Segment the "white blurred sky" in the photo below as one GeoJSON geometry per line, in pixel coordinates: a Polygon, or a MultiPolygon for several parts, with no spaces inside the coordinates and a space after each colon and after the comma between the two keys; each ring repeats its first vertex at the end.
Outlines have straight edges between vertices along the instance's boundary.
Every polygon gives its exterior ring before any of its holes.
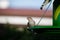
{"type": "MultiPolygon", "coordinates": [[[[3,6],[6,5],[7,6],[8,5],[10,8],[16,8],[19,9],[19,8],[28,8],[28,9],[40,9],[40,7],[44,1],[44,0],[0,0],[0,7],[2,4],[3,6]],[[2,1],[3,3],[1,3],[2,1]],[[8,4],[6,2],[8,2],[8,4]],[[4,2],[3,1],[4,1],[4,2]],[[9,4],[9,5],[8,4],[9,4]]],[[[49,9],[52,9],[52,6],[53,4],[50,5],[49,9]]],[[[45,7],[46,8],[48,5],[45,7]]],[[[52,0],[53,1],[53,0],[52,0]]]]}

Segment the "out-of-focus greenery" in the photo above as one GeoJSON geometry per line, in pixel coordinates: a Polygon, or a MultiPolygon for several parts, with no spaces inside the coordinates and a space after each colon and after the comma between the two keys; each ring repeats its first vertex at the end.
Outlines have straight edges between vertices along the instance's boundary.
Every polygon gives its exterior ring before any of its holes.
{"type": "Polygon", "coordinates": [[[60,26],[60,5],[59,5],[54,13],[54,17],[53,22],[54,26],[60,26]]]}
{"type": "Polygon", "coordinates": [[[60,26],[60,0],[55,0],[53,4],[53,26],[60,26]]]}

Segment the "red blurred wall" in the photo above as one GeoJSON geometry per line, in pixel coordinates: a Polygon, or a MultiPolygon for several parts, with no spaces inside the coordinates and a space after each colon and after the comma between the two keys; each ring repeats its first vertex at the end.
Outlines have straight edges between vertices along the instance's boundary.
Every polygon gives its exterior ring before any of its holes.
{"type": "MultiPolygon", "coordinates": [[[[40,10],[28,9],[0,9],[0,15],[13,16],[35,16],[38,17],[43,15],[41,14],[43,14],[45,10],[40,10]]],[[[45,14],[44,18],[45,17],[52,17],[52,10],[48,10],[45,14]]]]}

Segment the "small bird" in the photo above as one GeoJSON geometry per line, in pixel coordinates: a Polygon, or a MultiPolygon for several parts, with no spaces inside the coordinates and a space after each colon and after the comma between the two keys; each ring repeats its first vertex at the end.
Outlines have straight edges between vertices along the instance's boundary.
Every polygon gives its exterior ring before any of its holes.
{"type": "Polygon", "coordinates": [[[44,6],[48,4],[51,0],[45,0],[40,8],[42,10],[44,6]]]}
{"type": "Polygon", "coordinates": [[[35,26],[35,22],[31,17],[27,17],[28,21],[27,25],[28,27],[26,28],[34,27],[35,26]]]}
{"type": "Polygon", "coordinates": [[[27,17],[28,21],[27,26],[27,30],[33,33],[35,33],[33,29],[31,28],[35,26],[35,22],[31,17],[27,17]]]}

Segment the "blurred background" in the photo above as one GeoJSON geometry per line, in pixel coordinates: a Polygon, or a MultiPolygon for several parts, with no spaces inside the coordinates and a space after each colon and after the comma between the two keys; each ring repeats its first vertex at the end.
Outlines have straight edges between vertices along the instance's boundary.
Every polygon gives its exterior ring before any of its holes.
{"type": "MultiPolygon", "coordinates": [[[[54,40],[59,39],[60,34],[60,30],[59,29],[55,30],[57,29],[54,30],[54,27],[51,31],[50,27],[48,30],[48,28],[44,30],[44,27],[43,29],[41,28],[33,29],[33,32],[32,30],[31,32],[32,29],[28,30],[30,29],[24,28],[28,26],[26,26],[28,21],[27,18],[29,16],[33,18],[33,19],[36,23],[35,26],[38,22],[40,18],[41,20],[41,17],[46,9],[50,3],[47,4],[43,9],[44,10],[40,10],[40,8],[42,4],[44,1],[45,0],[0,0],[0,38],[3,40],[46,40],[51,39],[49,40],[54,39],[56,39],[54,40]],[[6,25],[5,26],[5,24],[6,24],[6,25]],[[10,26],[10,24],[11,24],[11,25],[10,26]]],[[[42,26],[46,27],[47,26],[51,26],[52,28],[53,22],[53,0],[52,1],[52,2],[48,10],[45,14],[43,18],[39,24],[40,28],[42,26]]]]}
{"type": "MultiPolygon", "coordinates": [[[[40,10],[40,8],[42,4],[44,1],[45,0],[0,0],[0,23],[7,23],[7,21],[11,24],[23,25],[27,25],[28,19],[27,21],[26,17],[31,16],[36,23],[37,24],[39,20],[48,6],[49,4],[49,3],[45,6],[43,10],[40,10]]],[[[53,13],[52,15],[53,5],[53,0],[52,1],[52,2],[48,10],[45,14],[45,15],[41,21],[39,25],[48,25],[52,26],[53,24],[52,25],[53,20],[52,22],[53,18],[52,20],[53,13]]]]}

